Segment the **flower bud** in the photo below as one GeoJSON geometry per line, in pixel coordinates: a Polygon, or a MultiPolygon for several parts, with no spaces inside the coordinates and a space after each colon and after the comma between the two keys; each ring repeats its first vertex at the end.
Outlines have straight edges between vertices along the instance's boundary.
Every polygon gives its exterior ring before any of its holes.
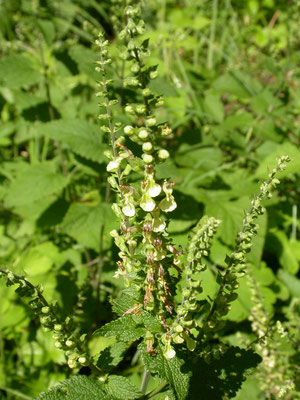
{"type": "Polygon", "coordinates": [[[128,125],[124,127],[124,133],[128,135],[129,136],[133,135],[135,131],[133,127],[129,125],[128,125]]]}
{"type": "Polygon", "coordinates": [[[87,360],[85,356],[81,356],[78,358],[78,362],[83,365],[87,365],[87,360]]]}
{"type": "Polygon", "coordinates": [[[145,105],[138,105],[136,108],[136,112],[139,114],[144,114],[146,112],[146,108],[145,105]]]}
{"type": "Polygon", "coordinates": [[[142,148],[144,152],[152,152],[153,148],[153,146],[151,142],[145,142],[144,144],[143,142],[142,148]]]}
{"type": "Polygon", "coordinates": [[[158,74],[158,71],[154,70],[156,71],[151,71],[149,75],[150,79],[154,79],[157,78],[158,74]]]}
{"type": "Polygon", "coordinates": [[[143,155],[142,153],[142,158],[145,163],[147,164],[151,164],[153,161],[154,160],[152,155],[144,153],[143,155]]]}
{"type": "Polygon", "coordinates": [[[157,122],[155,117],[148,117],[146,121],[147,121],[147,125],[150,127],[151,127],[155,126],[157,122]]]}
{"type": "Polygon", "coordinates": [[[162,149],[157,152],[159,153],[157,153],[160,160],[167,160],[165,159],[169,158],[170,155],[168,151],[164,149],[162,149]]]}
{"type": "Polygon", "coordinates": [[[120,161],[116,160],[113,160],[109,162],[106,168],[107,171],[110,172],[116,172],[118,169],[120,165],[120,161]]]}
{"type": "Polygon", "coordinates": [[[149,88],[145,88],[144,90],[143,88],[142,95],[146,97],[147,97],[151,95],[151,90],[149,88]]]}
{"type": "Polygon", "coordinates": [[[168,126],[167,126],[163,128],[161,134],[163,136],[167,136],[171,134],[172,133],[172,129],[168,126]]]}
{"type": "Polygon", "coordinates": [[[126,105],[125,108],[125,112],[129,114],[134,114],[134,108],[130,105],[126,105]]]}
{"type": "Polygon", "coordinates": [[[72,368],[76,368],[77,364],[77,361],[72,359],[70,359],[69,358],[68,363],[69,368],[74,369],[72,368]]]}
{"type": "Polygon", "coordinates": [[[138,63],[136,63],[132,65],[130,69],[132,71],[130,72],[137,73],[140,71],[140,67],[138,63]]]}
{"type": "Polygon", "coordinates": [[[149,136],[149,132],[147,130],[143,129],[139,131],[138,136],[139,138],[143,140],[148,138],[149,136]]]}

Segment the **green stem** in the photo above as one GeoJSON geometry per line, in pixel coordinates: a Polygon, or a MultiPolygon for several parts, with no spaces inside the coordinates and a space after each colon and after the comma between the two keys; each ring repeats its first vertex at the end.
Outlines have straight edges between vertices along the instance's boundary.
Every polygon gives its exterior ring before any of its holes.
{"type": "Polygon", "coordinates": [[[139,400],[147,400],[153,397],[157,394],[161,392],[166,388],[167,384],[168,383],[163,383],[160,385],[155,389],[146,395],[140,398],[139,400]]]}
{"type": "Polygon", "coordinates": [[[13,389],[3,386],[0,385],[0,390],[6,391],[6,392],[11,394],[17,397],[21,398],[25,400],[33,400],[33,397],[28,396],[14,389],[13,389]]]}
{"type": "Polygon", "coordinates": [[[211,70],[213,67],[213,56],[214,46],[215,36],[216,26],[218,7],[218,0],[213,0],[212,5],[212,20],[210,34],[209,45],[207,63],[207,68],[211,70]]]}
{"type": "Polygon", "coordinates": [[[145,393],[147,389],[148,384],[151,376],[150,372],[145,369],[144,372],[140,388],[140,391],[143,393],[145,393]]]}
{"type": "MultiPolygon", "coordinates": [[[[4,269],[0,268],[0,272],[6,275],[11,272],[18,281],[23,281],[29,288],[35,292],[43,306],[49,307],[51,313],[54,317],[56,321],[62,325],[64,333],[67,337],[71,337],[74,341],[76,347],[80,353],[86,353],[79,340],[74,334],[66,325],[66,324],[61,321],[51,304],[49,304],[38,287],[33,285],[27,278],[4,269]]],[[[86,355],[88,362],[89,367],[95,375],[99,375],[102,373],[100,369],[95,365],[94,365],[92,361],[88,355],[86,355]]]]}
{"type": "MultiPolygon", "coordinates": [[[[213,302],[212,306],[208,315],[204,322],[211,320],[217,308],[218,301],[224,290],[226,283],[226,279],[233,265],[234,259],[234,255],[239,251],[242,240],[242,236],[247,226],[247,218],[252,214],[254,207],[252,204],[246,215],[243,221],[242,228],[238,236],[235,248],[231,255],[229,260],[224,274],[217,294],[213,302]]],[[[278,166],[269,177],[265,184],[269,185],[271,183],[275,175],[279,170],[280,170],[278,166]]],[[[259,193],[256,197],[256,199],[262,200],[265,195],[262,188],[259,193]]]]}

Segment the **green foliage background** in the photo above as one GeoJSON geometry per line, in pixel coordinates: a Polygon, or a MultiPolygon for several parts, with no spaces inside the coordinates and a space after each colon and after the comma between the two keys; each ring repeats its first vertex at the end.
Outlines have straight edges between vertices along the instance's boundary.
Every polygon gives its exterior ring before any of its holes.
{"type": "MultiPolygon", "coordinates": [[[[276,163],[276,157],[287,153],[293,160],[283,174],[280,190],[267,204],[267,214],[259,220],[260,230],[248,260],[260,288],[265,307],[274,320],[284,320],[293,302],[300,297],[299,265],[300,243],[297,239],[298,220],[300,155],[299,145],[300,77],[298,68],[300,57],[298,21],[300,9],[297,1],[290,1],[188,0],[146,1],[143,17],[148,25],[144,38],[150,38],[151,57],[148,64],[157,64],[161,76],[152,82],[152,91],[165,97],[165,109],[157,115],[158,122],[168,121],[175,134],[168,147],[171,157],[158,171],[158,178],[170,177],[175,183],[175,193],[178,206],[169,228],[176,244],[186,246],[188,233],[204,213],[222,220],[210,256],[210,266],[201,276],[204,289],[202,296],[214,296],[217,289],[215,275],[224,265],[225,257],[232,249],[250,198],[257,192],[258,183],[276,163]]],[[[47,300],[59,302],[61,317],[72,315],[78,333],[88,335],[115,317],[108,298],[117,298],[123,283],[113,278],[117,256],[109,232],[119,226],[109,205],[114,198],[107,185],[104,152],[108,145],[99,128],[95,83],[98,78],[93,64],[99,57],[93,44],[97,31],[105,31],[111,41],[111,52],[118,54],[110,2],[90,0],[63,1],[3,0],[0,4],[0,238],[1,263],[17,273],[24,273],[33,284],[43,283],[47,300]]],[[[32,318],[29,307],[0,281],[0,398],[32,398],[65,378],[78,379],[84,388],[85,376],[74,378],[65,365],[63,353],[56,349],[50,334],[41,330],[38,321],[32,318]]],[[[89,350],[92,355],[100,355],[99,363],[109,360],[107,368],[115,373],[110,379],[122,379],[117,373],[125,374],[133,384],[139,385],[142,371],[140,363],[130,364],[136,349],[103,334],[91,338],[89,350]]],[[[251,338],[249,311],[252,306],[250,292],[245,279],[241,281],[238,298],[227,317],[224,340],[233,345],[239,345],[242,337],[251,338]]],[[[241,381],[232,391],[236,399],[263,399],[266,395],[260,390],[254,374],[240,389],[241,381]]],[[[109,71],[115,82],[114,89],[122,105],[132,94],[120,82],[121,66],[113,64],[109,71]]],[[[215,398],[229,390],[220,368],[212,366],[207,379],[220,379],[215,398]]],[[[166,372],[151,364],[152,372],[164,379],[166,372]]],[[[282,350],[288,360],[296,356],[288,346],[282,350]]],[[[99,385],[91,395],[106,399],[99,385]]],[[[119,121],[126,124],[127,117],[120,112],[119,121]]],[[[193,388],[196,396],[199,389],[195,380],[193,388]]],[[[124,387],[134,397],[134,389],[124,387]]],[[[157,385],[152,378],[149,389],[157,385]]],[[[203,380],[203,394],[207,383],[203,380]]],[[[154,398],[164,399],[166,394],[154,398]]]]}

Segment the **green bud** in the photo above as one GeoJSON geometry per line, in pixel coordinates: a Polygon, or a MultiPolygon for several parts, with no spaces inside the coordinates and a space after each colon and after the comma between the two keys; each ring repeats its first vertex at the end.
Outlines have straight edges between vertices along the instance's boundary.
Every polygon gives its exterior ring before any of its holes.
{"type": "Polygon", "coordinates": [[[162,137],[163,136],[167,136],[171,134],[172,133],[172,129],[168,126],[167,126],[163,128],[161,132],[162,137]]]}
{"type": "Polygon", "coordinates": [[[151,127],[155,126],[157,122],[155,117],[148,117],[147,120],[147,124],[150,128],[151,127]]]}
{"type": "Polygon", "coordinates": [[[137,78],[128,78],[127,81],[124,82],[128,84],[127,85],[133,86],[135,87],[139,85],[139,82],[137,78]]]}
{"type": "Polygon", "coordinates": [[[151,71],[149,75],[150,77],[150,79],[154,79],[157,78],[158,74],[158,71],[151,71]]]}
{"type": "Polygon", "coordinates": [[[138,105],[136,108],[136,112],[139,114],[144,114],[146,112],[146,108],[145,105],[138,105]]]}
{"type": "Polygon", "coordinates": [[[43,307],[42,306],[41,312],[44,314],[49,314],[50,310],[51,309],[47,306],[43,307]]]}
{"type": "Polygon", "coordinates": [[[136,63],[132,65],[130,69],[132,71],[130,72],[137,73],[140,71],[140,67],[138,63],[136,63]]]}
{"type": "Polygon", "coordinates": [[[145,88],[144,90],[143,88],[142,95],[146,97],[147,97],[151,95],[151,90],[149,88],[145,88]]]}
{"type": "Polygon", "coordinates": [[[55,324],[54,326],[54,330],[57,331],[62,331],[62,327],[63,328],[61,324],[55,324]]]}
{"type": "Polygon", "coordinates": [[[127,31],[125,29],[121,31],[118,36],[119,36],[119,37],[122,41],[127,35],[127,31]]]}
{"type": "Polygon", "coordinates": [[[172,339],[175,344],[181,344],[185,341],[184,340],[180,335],[176,335],[172,336],[172,339]]]}
{"type": "Polygon", "coordinates": [[[129,114],[134,114],[134,108],[130,105],[126,105],[125,108],[125,112],[129,114]]]}
{"type": "Polygon", "coordinates": [[[182,295],[185,297],[189,297],[191,293],[190,289],[185,288],[184,290],[183,288],[182,295]]]}
{"type": "Polygon", "coordinates": [[[127,46],[129,50],[134,50],[135,48],[135,44],[133,40],[131,40],[129,41],[127,46]]]}
{"type": "Polygon", "coordinates": [[[139,138],[143,140],[148,138],[149,136],[149,132],[147,130],[143,129],[139,131],[138,136],[139,138]]]}
{"type": "Polygon", "coordinates": [[[77,361],[72,359],[69,359],[68,361],[68,365],[71,369],[76,368],[77,365],[77,361]]]}
{"type": "Polygon", "coordinates": [[[142,147],[143,151],[149,153],[147,152],[152,152],[153,148],[153,146],[151,142],[147,142],[143,143],[142,147]]]}
{"type": "Polygon", "coordinates": [[[78,362],[83,365],[87,365],[87,360],[85,356],[81,356],[78,358],[78,362]]]}
{"type": "Polygon", "coordinates": [[[181,325],[177,325],[174,330],[175,330],[175,332],[179,333],[183,332],[183,327],[181,325]]]}
{"type": "Polygon", "coordinates": [[[151,164],[153,161],[154,160],[152,155],[144,153],[142,156],[143,161],[147,164],[151,164]]]}
{"type": "Polygon", "coordinates": [[[167,160],[165,159],[169,158],[170,155],[168,151],[164,149],[162,149],[157,152],[159,153],[157,153],[160,160],[167,160]]]}

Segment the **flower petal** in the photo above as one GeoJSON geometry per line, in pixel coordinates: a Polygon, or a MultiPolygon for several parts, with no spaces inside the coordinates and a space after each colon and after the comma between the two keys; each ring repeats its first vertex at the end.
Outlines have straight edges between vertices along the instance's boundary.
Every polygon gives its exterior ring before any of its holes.
{"type": "Polygon", "coordinates": [[[176,209],[177,205],[173,196],[171,195],[161,200],[160,204],[159,202],[159,207],[162,211],[166,212],[170,212],[176,209]]]}
{"type": "Polygon", "coordinates": [[[153,211],[156,206],[156,204],[154,200],[146,193],[142,196],[142,197],[140,201],[140,207],[145,211],[149,212],[153,211]]]}

